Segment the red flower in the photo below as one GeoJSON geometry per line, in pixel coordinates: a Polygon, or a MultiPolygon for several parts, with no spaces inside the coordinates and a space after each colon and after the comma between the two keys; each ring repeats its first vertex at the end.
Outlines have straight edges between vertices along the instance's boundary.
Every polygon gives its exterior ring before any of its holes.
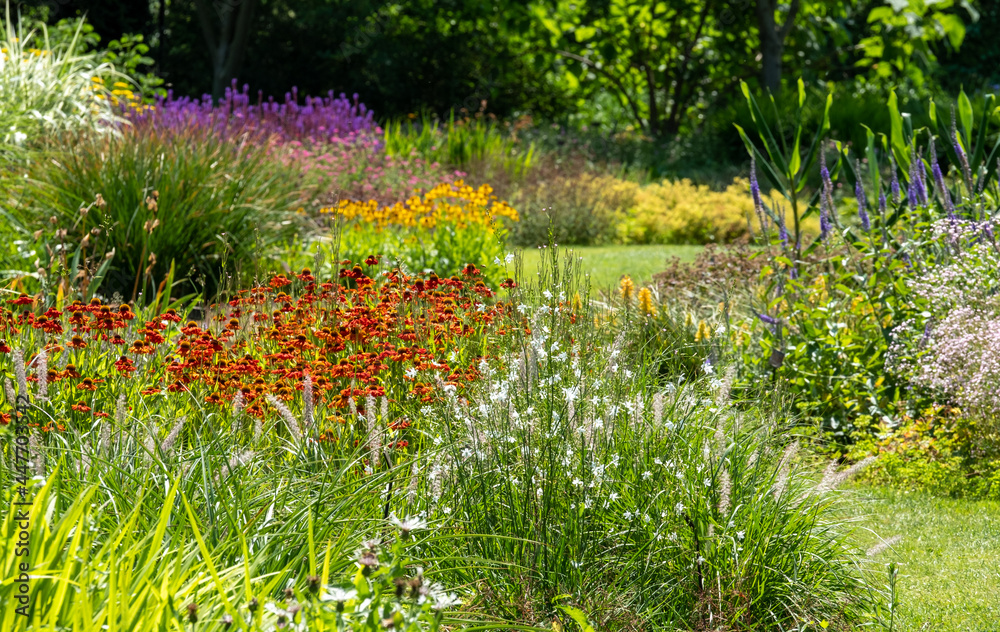
{"type": "Polygon", "coordinates": [[[121,373],[122,373],[129,378],[136,369],[132,360],[125,356],[121,356],[114,364],[115,368],[121,373]]]}
{"type": "Polygon", "coordinates": [[[90,412],[91,408],[88,407],[85,402],[79,400],[79,402],[71,406],[71,410],[82,412],[90,412]]]}
{"type": "Polygon", "coordinates": [[[310,268],[303,268],[300,274],[296,275],[298,279],[304,282],[311,282],[315,281],[315,277],[312,274],[310,268]]]}
{"type": "Polygon", "coordinates": [[[365,259],[364,263],[369,266],[373,266],[378,264],[379,262],[379,258],[374,255],[370,255],[365,259]]]}
{"type": "Polygon", "coordinates": [[[110,414],[102,411],[103,412],[95,412],[94,415],[96,417],[105,418],[110,417],[110,414]]]}
{"type": "Polygon", "coordinates": [[[155,395],[160,393],[160,390],[155,388],[149,388],[141,391],[141,394],[146,396],[155,395]]]}
{"type": "Polygon", "coordinates": [[[76,387],[77,389],[93,391],[97,391],[97,383],[100,381],[96,381],[91,378],[87,377],[82,380],[76,387]]]}
{"type": "Polygon", "coordinates": [[[283,287],[291,284],[291,281],[283,275],[277,275],[270,280],[270,286],[275,289],[283,287]]]}
{"type": "Polygon", "coordinates": [[[19,298],[6,301],[10,304],[19,305],[17,306],[31,304],[34,302],[34,298],[26,295],[22,293],[19,298]]]}
{"type": "Polygon", "coordinates": [[[159,320],[164,320],[174,322],[181,322],[181,318],[176,312],[173,308],[169,308],[160,316],[159,320]]]}

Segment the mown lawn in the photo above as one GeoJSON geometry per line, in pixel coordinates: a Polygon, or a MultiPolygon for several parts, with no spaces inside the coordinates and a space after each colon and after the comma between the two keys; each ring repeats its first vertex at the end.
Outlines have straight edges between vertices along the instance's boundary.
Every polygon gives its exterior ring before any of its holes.
{"type": "MultiPolygon", "coordinates": [[[[637,284],[649,283],[653,275],[664,270],[668,259],[674,255],[685,261],[692,261],[704,247],[696,245],[616,245],[612,246],[580,247],[568,247],[560,248],[561,253],[571,249],[582,258],[583,271],[591,275],[591,286],[596,289],[604,289],[617,284],[623,274],[629,274],[637,284]]],[[[523,254],[523,269],[526,275],[534,274],[541,259],[542,249],[524,249],[523,254]]]]}
{"type": "MultiPolygon", "coordinates": [[[[904,538],[890,550],[879,555],[878,562],[881,568],[893,560],[899,564],[898,595],[900,603],[898,629],[902,632],[922,630],[937,632],[995,632],[1000,630],[1000,503],[937,498],[923,493],[895,491],[890,489],[862,487],[858,490],[865,500],[859,504],[859,511],[864,513],[862,525],[885,538],[900,535],[904,538]]],[[[873,535],[870,544],[876,543],[873,535]]]]}

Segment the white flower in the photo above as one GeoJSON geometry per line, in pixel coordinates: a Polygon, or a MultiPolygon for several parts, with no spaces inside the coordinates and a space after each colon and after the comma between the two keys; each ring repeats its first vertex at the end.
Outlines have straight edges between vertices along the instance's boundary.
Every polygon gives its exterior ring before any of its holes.
{"type": "Polygon", "coordinates": [[[645,471],[642,475],[643,479],[649,479],[652,475],[653,474],[649,471],[645,471]]]}
{"type": "Polygon", "coordinates": [[[552,298],[552,293],[548,290],[544,290],[542,293],[545,298],[551,300],[552,298]]]}
{"type": "Polygon", "coordinates": [[[497,265],[501,265],[501,261],[499,257],[497,255],[494,259],[494,264],[497,265]]]}
{"type": "Polygon", "coordinates": [[[406,377],[410,379],[415,379],[418,373],[418,370],[414,367],[409,367],[405,372],[406,377]]]}
{"type": "Polygon", "coordinates": [[[432,607],[435,610],[443,610],[460,604],[462,600],[450,593],[441,592],[434,595],[434,603],[432,607]]]}
{"type": "Polygon", "coordinates": [[[612,501],[616,501],[620,496],[617,492],[611,492],[609,496],[610,500],[612,501]]]}
{"type": "Polygon", "coordinates": [[[678,515],[682,514],[685,510],[685,506],[682,502],[678,502],[675,506],[675,510],[678,515]]]}
{"type": "Polygon", "coordinates": [[[514,260],[515,256],[513,253],[508,253],[505,258],[505,262],[509,264],[510,263],[514,260]]]}
{"type": "Polygon", "coordinates": [[[745,532],[743,531],[738,531],[737,534],[737,536],[739,540],[743,540],[745,535],[745,532]]]}
{"type": "Polygon", "coordinates": [[[326,601],[345,602],[357,598],[357,591],[353,589],[347,590],[337,587],[327,587],[325,592],[320,595],[320,601],[326,601]]]}
{"type": "Polygon", "coordinates": [[[709,477],[704,480],[704,485],[707,487],[711,487],[712,485],[712,481],[711,477],[709,477]]]}
{"type": "Polygon", "coordinates": [[[571,484],[575,486],[579,487],[583,485],[583,481],[578,478],[574,478],[571,484]]]}
{"type": "Polygon", "coordinates": [[[393,514],[390,517],[390,522],[402,531],[407,532],[418,530],[426,528],[427,524],[425,520],[418,518],[408,518],[400,519],[393,514]]]}
{"type": "Polygon", "coordinates": [[[27,139],[27,135],[22,132],[16,131],[13,136],[15,144],[19,144],[27,139]]]}

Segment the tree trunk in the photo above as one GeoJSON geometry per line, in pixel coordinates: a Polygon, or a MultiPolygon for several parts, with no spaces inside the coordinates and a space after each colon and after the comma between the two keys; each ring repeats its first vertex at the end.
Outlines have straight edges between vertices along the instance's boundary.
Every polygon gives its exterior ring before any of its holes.
{"type": "Polygon", "coordinates": [[[800,6],[800,0],[792,0],[785,22],[781,25],[777,24],[775,13],[777,9],[776,0],[757,0],[756,9],[760,39],[761,73],[762,85],[773,94],[777,94],[781,90],[782,59],[785,41],[794,21],[800,6]]]}
{"type": "Polygon", "coordinates": [[[217,36],[215,30],[215,21],[212,17],[207,0],[196,0],[199,18],[206,43],[209,49],[213,72],[212,85],[212,97],[217,101],[221,98],[228,83],[238,75],[246,51],[252,24],[252,19],[257,0],[218,0],[213,3],[219,18],[221,28],[217,36]]]}

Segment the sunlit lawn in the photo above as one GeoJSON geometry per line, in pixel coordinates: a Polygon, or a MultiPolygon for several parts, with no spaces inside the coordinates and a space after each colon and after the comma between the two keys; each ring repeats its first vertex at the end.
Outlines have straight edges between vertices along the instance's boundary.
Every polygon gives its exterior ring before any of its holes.
{"type": "MultiPolygon", "coordinates": [[[[869,499],[858,508],[866,514],[862,524],[884,538],[900,535],[904,538],[890,550],[880,555],[878,561],[881,568],[893,560],[899,564],[898,595],[900,603],[899,632],[923,630],[937,632],[1000,632],[1000,503],[936,498],[929,495],[863,487],[857,490],[869,499]]],[[[870,544],[876,543],[873,535],[870,544]]]]}
{"type": "MultiPolygon", "coordinates": [[[[693,245],[636,245],[622,246],[571,247],[560,247],[560,254],[572,249],[582,260],[581,264],[584,273],[590,274],[592,287],[596,289],[604,289],[618,283],[622,275],[628,274],[639,284],[648,283],[653,275],[664,270],[669,257],[677,256],[683,261],[693,261],[697,254],[704,247],[693,245]]],[[[524,273],[529,275],[535,272],[541,259],[542,249],[527,249],[523,251],[524,273]]]]}

